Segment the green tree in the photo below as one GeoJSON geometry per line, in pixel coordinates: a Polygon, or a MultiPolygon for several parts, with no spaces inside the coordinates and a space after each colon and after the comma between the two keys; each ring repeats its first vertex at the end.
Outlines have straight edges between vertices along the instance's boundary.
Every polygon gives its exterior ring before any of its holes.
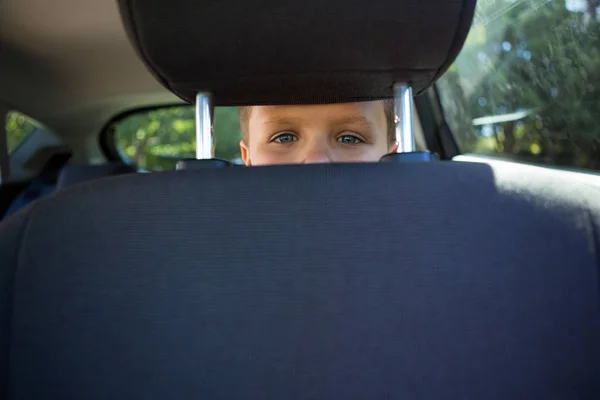
{"type": "Polygon", "coordinates": [[[565,1],[520,1],[492,0],[479,3],[475,22],[463,51],[452,68],[439,82],[446,111],[464,151],[480,153],[499,153],[505,156],[550,164],[600,169],[600,127],[596,121],[600,106],[596,98],[600,90],[600,31],[597,17],[598,0],[587,0],[587,9],[579,12],[567,9],[565,1]],[[473,120],[480,117],[515,113],[525,111],[527,116],[517,120],[510,120],[485,126],[475,126],[473,120]]]}
{"type": "MultiPolygon", "coordinates": [[[[135,113],[115,123],[114,128],[117,147],[136,165],[147,170],[165,170],[174,169],[177,161],[183,158],[191,158],[195,157],[196,140],[195,135],[195,110],[193,106],[176,106],[135,113]]],[[[237,108],[227,107],[217,107],[215,111],[215,157],[230,160],[240,157],[239,144],[241,137],[238,112],[237,108]]]]}
{"type": "Polygon", "coordinates": [[[12,111],[7,113],[5,123],[8,153],[12,153],[35,129],[36,127],[32,121],[22,114],[17,112],[12,111]]]}

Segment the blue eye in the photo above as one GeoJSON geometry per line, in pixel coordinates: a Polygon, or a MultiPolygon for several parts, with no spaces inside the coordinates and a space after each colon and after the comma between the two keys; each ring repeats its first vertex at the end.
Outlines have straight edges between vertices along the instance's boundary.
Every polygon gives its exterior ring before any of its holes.
{"type": "Polygon", "coordinates": [[[284,144],[288,144],[297,141],[297,137],[294,134],[290,133],[283,133],[276,137],[273,141],[279,143],[284,144]]]}
{"type": "Polygon", "coordinates": [[[353,135],[343,135],[338,138],[338,142],[345,144],[355,145],[361,143],[365,142],[361,139],[353,135]]]}

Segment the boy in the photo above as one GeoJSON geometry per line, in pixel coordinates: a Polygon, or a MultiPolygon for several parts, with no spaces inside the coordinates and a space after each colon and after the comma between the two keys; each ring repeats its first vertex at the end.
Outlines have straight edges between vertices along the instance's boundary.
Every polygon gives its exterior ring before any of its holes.
{"type": "Polygon", "coordinates": [[[248,166],[255,165],[346,162],[377,162],[384,155],[396,151],[396,145],[393,100],[377,101],[315,105],[273,106],[253,106],[240,108],[240,119],[243,137],[240,143],[243,162],[248,166]]]}

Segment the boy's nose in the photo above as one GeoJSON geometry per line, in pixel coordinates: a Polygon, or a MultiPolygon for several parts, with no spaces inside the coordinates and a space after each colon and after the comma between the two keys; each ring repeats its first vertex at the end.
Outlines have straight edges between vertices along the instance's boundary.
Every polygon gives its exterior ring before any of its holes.
{"type": "Polygon", "coordinates": [[[305,156],[303,163],[331,163],[332,161],[328,151],[325,149],[312,149],[308,151],[305,156]]]}

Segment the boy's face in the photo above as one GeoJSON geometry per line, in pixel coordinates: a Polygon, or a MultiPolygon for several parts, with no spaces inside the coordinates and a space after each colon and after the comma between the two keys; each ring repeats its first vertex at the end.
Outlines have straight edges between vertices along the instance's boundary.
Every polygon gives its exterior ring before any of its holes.
{"type": "Polygon", "coordinates": [[[387,153],[395,151],[395,146],[389,146],[387,130],[388,125],[383,101],[318,105],[282,106],[254,106],[250,108],[250,114],[247,123],[247,135],[241,142],[242,157],[246,165],[291,164],[345,162],[376,162],[387,153]]]}

